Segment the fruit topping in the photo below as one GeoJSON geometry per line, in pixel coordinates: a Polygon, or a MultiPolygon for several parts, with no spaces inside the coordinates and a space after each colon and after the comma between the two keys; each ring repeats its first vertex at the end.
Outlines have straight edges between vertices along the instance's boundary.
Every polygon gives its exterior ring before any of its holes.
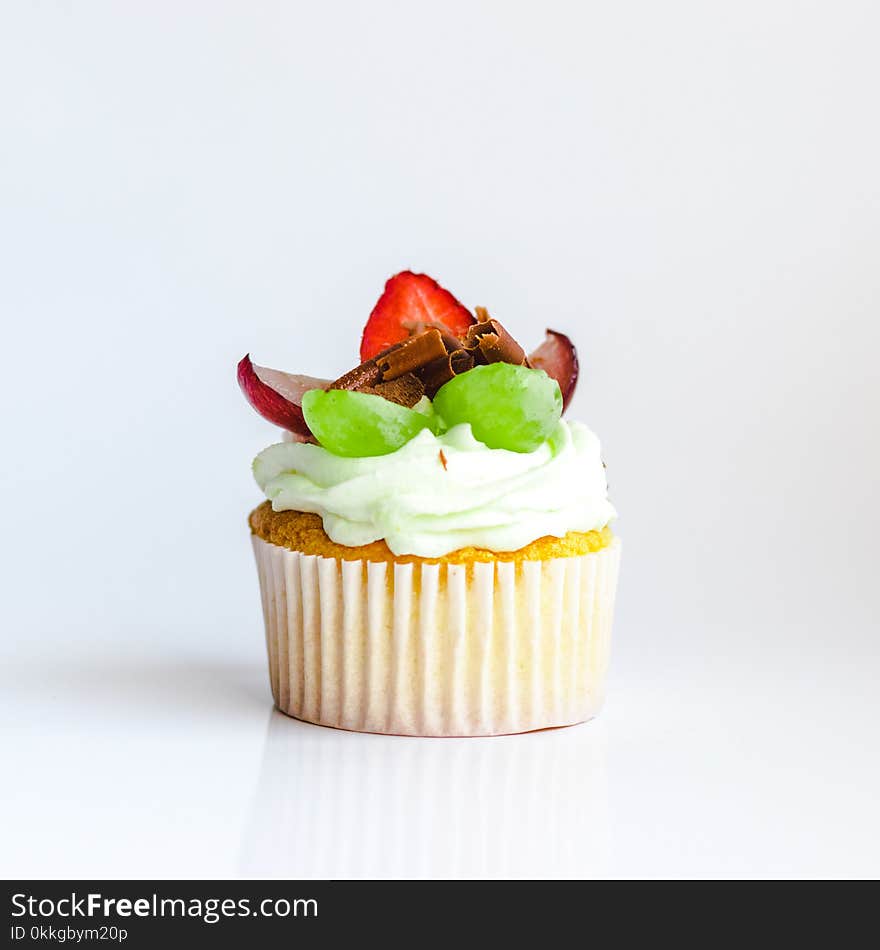
{"type": "Polygon", "coordinates": [[[247,354],[238,364],[237,376],[239,384],[248,401],[255,410],[268,421],[289,431],[302,438],[308,438],[310,434],[301,406],[303,396],[307,391],[324,388],[329,381],[308,376],[288,374],[284,372],[254,365],[247,354]]]}
{"type": "Polygon", "coordinates": [[[296,440],[318,441],[332,453],[349,456],[381,455],[394,451],[425,427],[438,431],[443,427],[470,422],[475,437],[490,447],[525,452],[538,447],[551,431],[572,397],[579,373],[576,349],[566,335],[548,329],[546,339],[530,356],[483,306],[475,308],[476,318],[428,275],[404,271],[390,278],[364,329],[361,346],[361,364],[333,382],[254,366],[246,355],[238,365],[238,382],[252,406],[267,420],[289,431],[296,440]]]}
{"type": "Polygon", "coordinates": [[[528,358],[530,365],[537,369],[542,369],[559,384],[563,400],[563,411],[568,405],[574,393],[579,373],[579,363],[576,349],[568,336],[548,328],[545,340],[528,358]]]}
{"type": "Polygon", "coordinates": [[[491,448],[528,452],[538,448],[552,433],[562,413],[562,397],[558,383],[541,370],[499,362],[479,366],[450,380],[436,394],[433,403],[436,412],[447,427],[470,422],[474,438],[491,448]]]}
{"type": "Polygon", "coordinates": [[[361,360],[365,362],[390,347],[426,329],[436,328],[454,338],[462,337],[474,322],[473,315],[448,292],[427,275],[403,271],[388,279],[383,293],[371,313],[363,332],[360,351],[361,360]]]}
{"type": "Polygon", "coordinates": [[[461,339],[435,327],[423,330],[387,348],[375,356],[368,359],[329,385],[328,389],[344,389],[381,395],[409,407],[423,394],[433,397],[440,387],[457,375],[480,365],[498,362],[528,365],[524,351],[497,320],[491,319],[484,308],[477,308],[481,322],[470,325],[461,339]],[[407,385],[389,385],[406,379],[407,385]]]}
{"type": "Polygon", "coordinates": [[[303,399],[303,410],[306,422],[321,446],[333,454],[346,457],[361,457],[385,455],[395,451],[424,429],[431,426],[432,414],[407,408],[376,395],[344,390],[326,390],[317,389],[306,393],[303,399]]]}

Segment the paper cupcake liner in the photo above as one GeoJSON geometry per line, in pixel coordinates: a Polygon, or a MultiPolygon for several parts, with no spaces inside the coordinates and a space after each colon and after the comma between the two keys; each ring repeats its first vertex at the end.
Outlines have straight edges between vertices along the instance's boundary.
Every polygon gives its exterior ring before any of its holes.
{"type": "Polygon", "coordinates": [[[272,693],[278,709],[299,719],[348,730],[417,736],[471,736],[507,734],[580,722],[595,715],[603,701],[620,552],[619,539],[601,551],[577,557],[522,562],[502,561],[461,565],[345,561],[292,551],[253,537],[263,603],[272,693]]]}

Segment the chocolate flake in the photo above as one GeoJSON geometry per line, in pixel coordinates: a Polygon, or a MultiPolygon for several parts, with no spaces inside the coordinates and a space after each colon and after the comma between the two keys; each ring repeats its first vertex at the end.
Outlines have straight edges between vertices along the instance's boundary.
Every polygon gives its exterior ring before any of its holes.
{"type": "Polygon", "coordinates": [[[422,378],[424,382],[426,394],[432,398],[440,387],[457,375],[472,368],[474,364],[473,356],[466,350],[460,348],[426,366],[422,371],[422,378]]]}
{"type": "Polygon", "coordinates": [[[375,361],[371,359],[354,368],[331,384],[328,389],[360,391],[366,387],[372,387],[381,381],[382,375],[375,361]]]}
{"type": "Polygon", "coordinates": [[[449,353],[453,352],[461,347],[461,342],[459,338],[451,334],[448,331],[440,330],[444,346],[449,353]]]}
{"type": "Polygon", "coordinates": [[[453,374],[457,375],[464,372],[474,367],[474,358],[472,354],[466,350],[460,348],[449,355],[450,365],[453,374]]]}
{"type": "Polygon", "coordinates": [[[475,365],[501,362],[529,366],[525,352],[498,321],[491,318],[485,307],[476,307],[478,322],[470,326],[463,340],[453,336],[444,328],[422,324],[413,325],[410,338],[393,345],[353,369],[329,385],[327,389],[343,389],[379,395],[401,405],[413,407],[424,394],[432,398],[443,385],[457,375],[472,369],[475,365]]]}
{"type": "Polygon", "coordinates": [[[421,369],[433,362],[446,356],[447,351],[440,333],[437,329],[431,329],[419,335],[412,337],[395,349],[376,359],[376,363],[382,375],[382,380],[387,382],[405,374],[421,369]]]}
{"type": "Polygon", "coordinates": [[[475,361],[486,363],[504,362],[516,365],[527,365],[525,352],[500,323],[496,320],[488,318],[488,313],[486,312],[487,319],[470,327],[464,343],[474,354],[475,361]]]}
{"type": "Polygon", "coordinates": [[[358,391],[381,396],[393,402],[411,409],[425,394],[425,387],[422,381],[413,373],[407,373],[390,381],[380,382],[374,386],[364,387],[358,391]]]}

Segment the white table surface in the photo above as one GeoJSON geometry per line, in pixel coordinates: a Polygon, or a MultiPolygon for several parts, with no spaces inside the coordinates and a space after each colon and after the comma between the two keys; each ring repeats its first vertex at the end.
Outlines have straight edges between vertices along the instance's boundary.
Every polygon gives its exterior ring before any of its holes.
{"type": "Polygon", "coordinates": [[[576,727],[504,738],[439,740],[360,735],[303,724],[272,710],[255,636],[239,656],[202,656],[190,651],[117,650],[86,655],[17,656],[3,669],[4,795],[1,872],[6,876],[183,877],[501,877],[877,875],[880,843],[876,684],[869,665],[856,656],[834,660],[827,655],[763,655],[753,647],[697,662],[659,654],[638,669],[628,649],[619,648],[607,707],[598,719],[576,727]]]}

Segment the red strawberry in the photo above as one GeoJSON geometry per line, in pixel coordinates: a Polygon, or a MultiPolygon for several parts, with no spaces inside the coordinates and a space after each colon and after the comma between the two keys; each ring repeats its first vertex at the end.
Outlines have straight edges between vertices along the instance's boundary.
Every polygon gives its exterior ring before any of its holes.
{"type": "Polygon", "coordinates": [[[388,279],[383,293],[373,309],[363,332],[360,351],[361,360],[366,361],[389,347],[406,339],[414,332],[435,326],[457,337],[462,336],[475,321],[471,313],[435,281],[427,275],[403,271],[388,279]]]}

